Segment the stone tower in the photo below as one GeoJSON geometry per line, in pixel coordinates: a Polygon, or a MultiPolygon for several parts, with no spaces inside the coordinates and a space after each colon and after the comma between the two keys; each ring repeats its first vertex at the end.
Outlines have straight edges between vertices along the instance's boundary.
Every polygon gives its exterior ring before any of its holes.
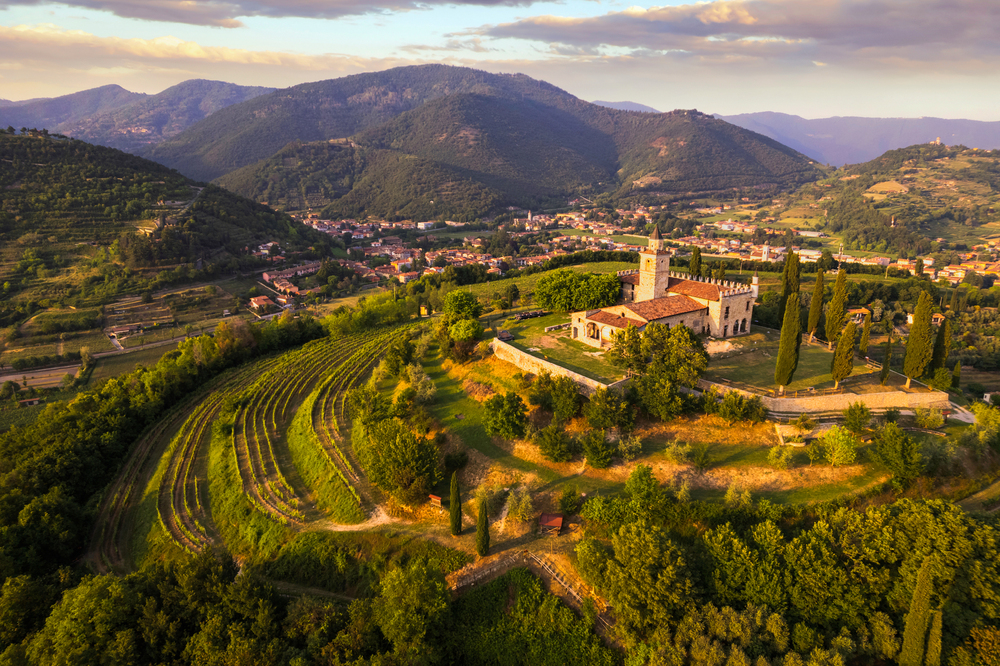
{"type": "Polygon", "coordinates": [[[756,300],[759,296],[759,276],[757,270],[755,270],[751,282],[751,289],[753,297],[756,300]]]}
{"type": "Polygon", "coordinates": [[[669,281],[670,255],[660,234],[657,226],[649,237],[648,247],[640,252],[639,283],[635,293],[635,301],[644,301],[665,296],[669,281]]]}

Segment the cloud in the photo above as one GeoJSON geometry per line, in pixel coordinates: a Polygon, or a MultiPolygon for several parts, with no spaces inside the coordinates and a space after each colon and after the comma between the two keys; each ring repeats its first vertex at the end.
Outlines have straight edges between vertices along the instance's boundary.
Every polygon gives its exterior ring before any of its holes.
{"type": "MultiPolygon", "coordinates": [[[[243,26],[239,18],[256,17],[289,17],[331,19],[355,15],[426,9],[434,5],[491,7],[495,6],[516,7],[528,6],[541,0],[60,0],[60,4],[110,12],[122,17],[147,20],[233,28],[243,26]]],[[[0,0],[0,9],[21,5],[38,5],[48,0],[0,0]]]]}
{"type": "Polygon", "coordinates": [[[711,62],[740,60],[754,62],[781,60],[815,67],[814,61],[830,65],[902,67],[951,67],[963,63],[975,69],[1000,60],[1000,46],[995,36],[1000,32],[1000,3],[975,0],[742,0],[715,0],[670,7],[633,8],[588,18],[539,16],[470,31],[485,37],[522,39],[585,49],[616,47],[711,62]]]}

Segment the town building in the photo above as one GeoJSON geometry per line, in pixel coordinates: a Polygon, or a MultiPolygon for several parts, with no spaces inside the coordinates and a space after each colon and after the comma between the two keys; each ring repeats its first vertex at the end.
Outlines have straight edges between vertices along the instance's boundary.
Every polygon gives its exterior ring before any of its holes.
{"type": "Polygon", "coordinates": [[[676,273],[670,270],[670,252],[655,228],[649,239],[648,247],[640,250],[640,269],[620,272],[621,296],[619,304],[601,309],[573,313],[571,317],[571,336],[598,349],[610,346],[614,334],[628,326],[635,326],[641,331],[651,322],[669,326],[686,325],[696,333],[723,338],[750,332],[753,309],[759,287],[756,274],[751,286],[731,282],[676,273]]]}

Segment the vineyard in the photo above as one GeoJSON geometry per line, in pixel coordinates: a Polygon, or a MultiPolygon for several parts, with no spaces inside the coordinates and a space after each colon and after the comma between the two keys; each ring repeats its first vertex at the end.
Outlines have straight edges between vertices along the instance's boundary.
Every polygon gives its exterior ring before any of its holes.
{"type": "Polygon", "coordinates": [[[235,502],[256,521],[262,518],[286,530],[299,531],[320,520],[344,524],[361,523],[374,508],[371,490],[349,445],[344,414],[346,392],[363,381],[390,342],[409,333],[404,326],[360,335],[317,340],[279,356],[254,361],[216,377],[169,412],[143,434],[100,509],[103,517],[91,543],[91,558],[100,570],[125,570],[132,561],[129,531],[143,536],[151,526],[142,522],[154,521],[174,545],[192,553],[226,540],[214,522],[224,518],[228,527],[234,522],[229,507],[235,502]],[[212,456],[222,461],[233,477],[210,488],[212,456]],[[145,499],[155,498],[155,513],[142,507],[145,499]],[[219,493],[226,496],[215,506],[219,493]]]}

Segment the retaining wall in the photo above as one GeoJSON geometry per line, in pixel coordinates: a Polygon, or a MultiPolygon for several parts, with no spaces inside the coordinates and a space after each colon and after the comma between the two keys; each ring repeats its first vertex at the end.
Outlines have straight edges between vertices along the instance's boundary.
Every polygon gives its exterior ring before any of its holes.
{"type": "MultiPolygon", "coordinates": [[[[927,408],[948,409],[950,405],[947,393],[935,390],[913,393],[893,390],[875,393],[856,394],[852,393],[842,393],[809,397],[780,398],[760,396],[765,407],[772,413],[812,413],[841,411],[846,410],[851,403],[861,402],[874,411],[880,411],[890,408],[908,409],[927,408]]],[[[756,394],[740,389],[699,379],[698,387],[703,390],[714,387],[723,392],[734,391],[750,397],[756,394]]]]}
{"type": "Polygon", "coordinates": [[[588,396],[601,388],[617,388],[624,387],[630,380],[624,379],[610,384],[606,384],[579,374],[554,363],[534,356],[498,339],[493,339],[490,346],[493,352],[500,359],[511,363],[523,370],[537,375],[548,371],[551,375],[569,377],[581,387],[583,394],[588,396]]]}

